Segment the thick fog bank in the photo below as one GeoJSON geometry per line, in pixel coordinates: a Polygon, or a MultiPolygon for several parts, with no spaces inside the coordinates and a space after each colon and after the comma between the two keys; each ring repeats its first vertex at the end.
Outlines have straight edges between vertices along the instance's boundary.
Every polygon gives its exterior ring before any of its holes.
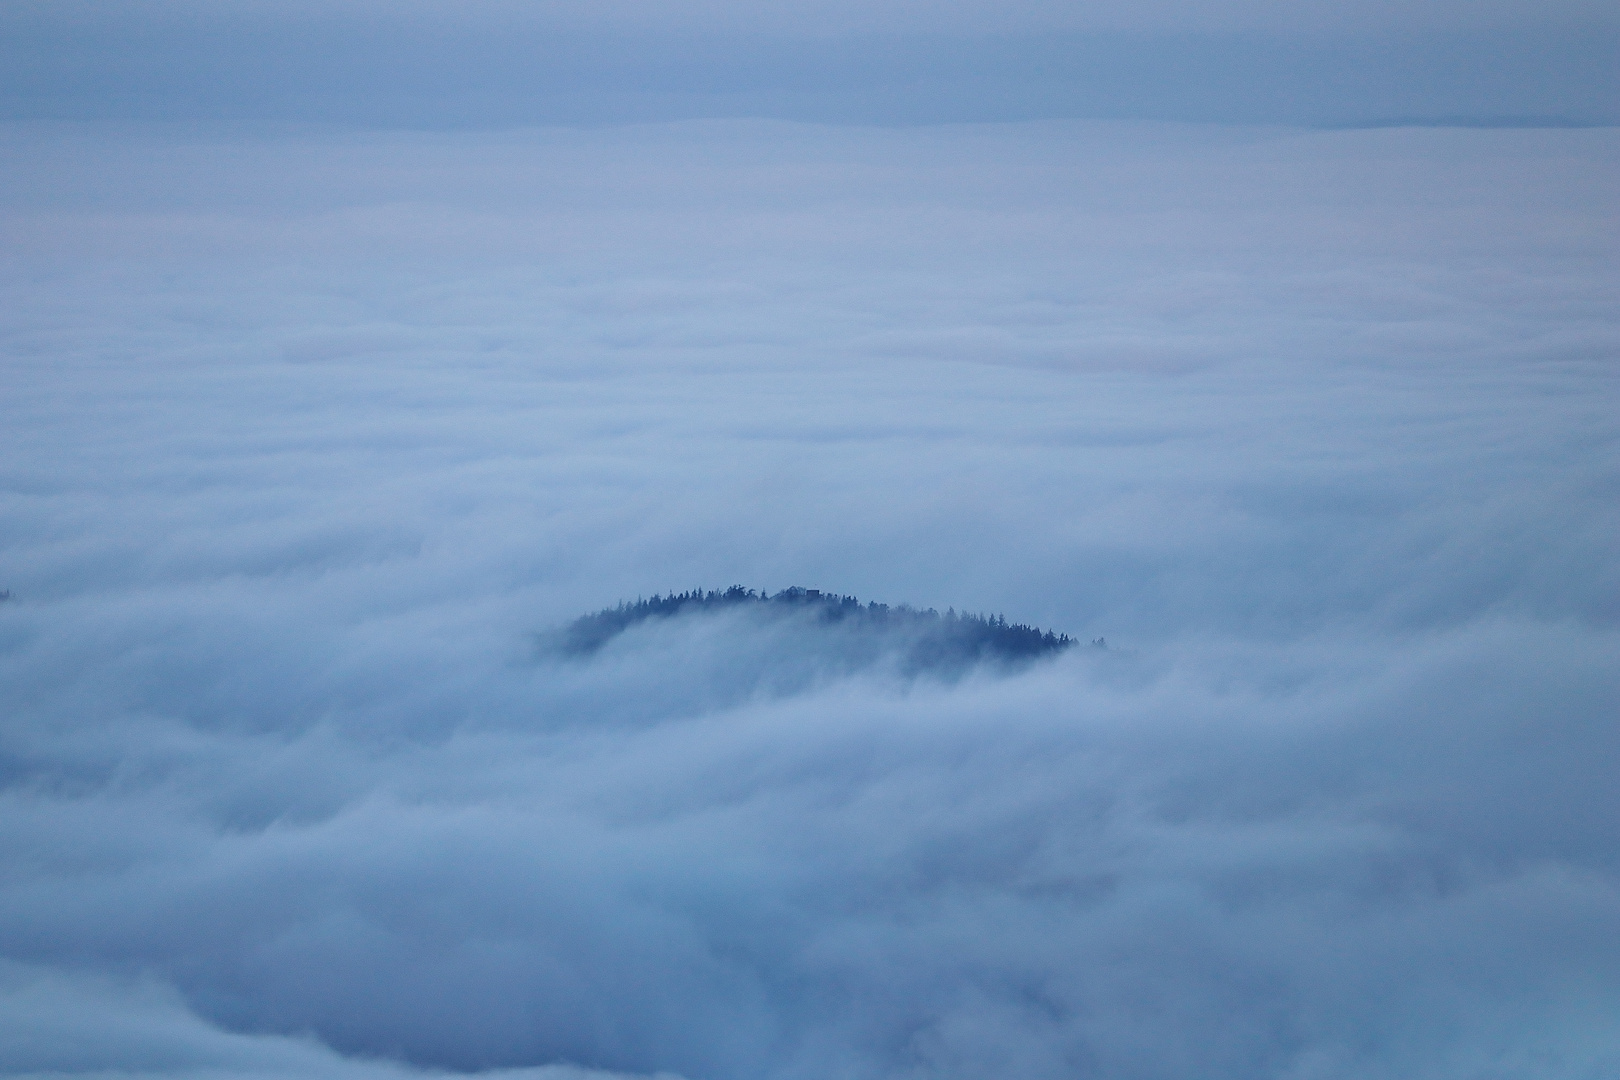
{"type": "Polygon", "coordinates": [[[698,1078],[1596,1078],[1620,1071],[1620,662],[1620,483],[1614,131],[1329,132],[1060,124],[881,131],[728,123],[471,137],[298,133],[255,139],[174,130],[16,126],[0,171],[4,391],[0,414],[0,1071],[7,1075],[399,1077],[492,1070],[529,1080],[653,1074],[698,1078]],[[839,590],[938,610],[985,611],[1111,645],[928,679],[827,646],[804,623],[731,613],[643,621],[581,657],[546,656],[537,639],[619,599],[732,580],[839,590]]]}

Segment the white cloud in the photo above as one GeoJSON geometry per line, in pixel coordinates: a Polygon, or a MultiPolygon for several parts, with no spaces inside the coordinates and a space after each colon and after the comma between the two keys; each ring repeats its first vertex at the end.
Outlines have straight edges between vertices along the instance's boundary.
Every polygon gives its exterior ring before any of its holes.
{"type": "Polygon", "coordinates": [[[494,135],[240,138],[76,128],[12,129],[4,184],[6,398],[0,405],[0,681],[4,686],[0,923],[7,1074],[401,1075],[559,1065],[688,1076],[1575,1077],[1613,1072],[1617,1059],[1616,621],[1612,132],[1301,132],[1062,124],[883,132],[741,123],[494,135]],[[993,611],[1114,643],[1012,676],[909,682],[881,669],[851,677],[735,619],[645,626],[586,664],[538,659],[531,635],[624,595],[734,582],[993,611]]]}

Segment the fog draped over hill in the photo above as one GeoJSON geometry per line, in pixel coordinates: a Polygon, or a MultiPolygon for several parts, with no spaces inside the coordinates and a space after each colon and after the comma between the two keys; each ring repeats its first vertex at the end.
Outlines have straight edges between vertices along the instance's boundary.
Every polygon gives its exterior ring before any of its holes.
{"type": "Polygon", "coordinates": [[[1302,130],[1065,122],[878,130],[741,120],[495,133],[211,133],[160,126],[26,123],[5,129],[0,500],[0,1070],[6,1075],[391,1078],[494,1070],[538,1080],[617,1074],[698,1078],[1588,1078],[1620,1071],[1619,508],[1614,130],[1302,130]],[[585,656],[547,655],[545,636],[617,601],[738,582],[1005,616],[1083,643],[1022,667],[975,666],[946,678],[815,650],[804,626],[717,614],[646,621],[585,656]]]}

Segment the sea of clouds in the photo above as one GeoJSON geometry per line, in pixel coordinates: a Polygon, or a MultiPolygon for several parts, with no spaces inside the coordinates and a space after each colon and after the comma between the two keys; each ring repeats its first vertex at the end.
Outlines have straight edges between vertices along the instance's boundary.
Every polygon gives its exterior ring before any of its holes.
{"type": "Polygon", "coordinates": [[[1620,1072],[1620,393],[1615,130],[1304,130],[1067,122],[896,129],[729,122],[483,133],[223,132],[136,125],[12,124],[0,168],[0,782],[0,1075],[401,1078],[465,1072],[537,1080],[624,1074],[705,1080],[933,1078],[1593,1078],[1620,1072]],[[1110,646],[948,680],[820,660],[802,631],[716,616],[645,623],[589,659],[558,659],[539,644],[568,619],[628,597],[737,583],[1002,614],[1110,646]]]}

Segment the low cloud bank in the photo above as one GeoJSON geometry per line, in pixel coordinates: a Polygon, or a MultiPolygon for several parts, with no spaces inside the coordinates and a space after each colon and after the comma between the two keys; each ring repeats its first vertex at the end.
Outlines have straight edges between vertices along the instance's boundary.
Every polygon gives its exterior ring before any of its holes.
{"type": "Polygon", "coordinates": [[[22,1075],[595,1077],[1597,1077],[1620,1069],[1620,794],[1620,585],[1611,183],[1620,143],[1610,131],[1294,133],[1063,124],[902,132],[723,124],[482,137],[218,137],[172,132],[13,128],[4,187],[6,396],[0,446],[0,636],[0,1072],[22,1075]],[[619,598],[735,579],[841,589],[927,608],[993,611],[1112,647],[1069,649],[1030,667],[921,679],[826,648],[816,626],[729,616],[646,620],[585,658],[543,656],[536,638],[619,598]]]}

